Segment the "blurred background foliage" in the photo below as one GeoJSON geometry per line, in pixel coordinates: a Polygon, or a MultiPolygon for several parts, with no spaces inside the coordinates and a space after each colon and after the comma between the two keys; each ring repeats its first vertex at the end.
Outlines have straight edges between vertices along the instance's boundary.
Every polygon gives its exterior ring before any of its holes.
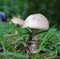
{"type": "MultiPolygon", "coordinates": [[[[17,15],[19,15],[24,19],[26,19],[27,16],[31,14],[40,13],[41,13],[47,17],[51,24],[50,26],[54,25],[59,25],[60,19],[60,0],[0,0],[0,11],[1,11],[5,12],[7,16],[11,18],[13,15],[19,16],[17,15]]],[[[59,27],[60,26],[58,26],[58,27],[59,27]]]]}

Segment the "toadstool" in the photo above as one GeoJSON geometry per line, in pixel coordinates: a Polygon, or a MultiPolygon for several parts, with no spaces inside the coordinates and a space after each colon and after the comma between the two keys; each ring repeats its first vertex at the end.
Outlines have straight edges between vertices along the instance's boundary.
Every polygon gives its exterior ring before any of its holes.
{"type": "Polygon", "coordinates": [[[22,17],[16,17],[14,15],[11,21],[15,24],[21,26],[23,25],[24,22],[25,21],[20,18],[22,17]]]}
{"type": "MultiPolygon", "coordinates": [[[[32,32],[33,32],[33,34],[35,34],[40,29],[40,30],[48,30],[49,29],[49,24],[47,18],[43,15],[42,14],[33,14],[27,17],[26,20],[24,21],[24,24],[23,24],[22,28],[32,28],[32,32]]],[[[38,39],[37,35],[33,35],[33,37],[32,38],[30,38],[33,42],[31,42],[30,46],[29,46],[29,49],[31,54],[34,54],[37,53],[37,44],[34,44],[37,43],[38,39]],[[33,43],[34,42],[34,43],[33,43]]]]}
{"type": "MultiPolygon", "coordinates": [[[[22,26],[24,22],[24,20],[22,20],[20,16],[16,17],[14,15],[11,21],[16,25],[18,26],[16,27],[21,26],[22,26]]],[[[15,33],[17,34],[17,30],[15,33]]]]}

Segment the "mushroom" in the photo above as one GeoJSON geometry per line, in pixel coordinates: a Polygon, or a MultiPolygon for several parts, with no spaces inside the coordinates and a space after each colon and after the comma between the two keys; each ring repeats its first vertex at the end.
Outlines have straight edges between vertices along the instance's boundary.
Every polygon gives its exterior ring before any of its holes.
{"type": "Polygon", "coordinates": [[[15,24],[21,26],[22,26],[24,22],[21,18],[22,17],[16,17],[14,15],[11,21],[15,24]]]}
{"type": "MultiPolygon", "coordinates": [[[[17,17],[13,16],[12,20],[11,20],[14,24],[18,26],[18,27],[23,25],[24,21],[25,20],[22,20],[20,16],[17,17]]],[[[15,32],[17,34],[18,34],[16,30],[15,32]]]]}
{"type": "MultiPolygon", "coordinates": [[[[39,29],[42,30],[48,30],[49,28],[49,24],[47,19],[44,15],[40,14],[33,14],[29,16],[28,16],[24,22],[24,23],[22,27],[23,28],[32,28],[32,30],[33,34],[36,34],[39,29]]],[[[29,43],[31,43],[29,46],[29,50],[31,54],[33,54],[37,53],[37,47],[38,49],[37,44],[38,39],[37,35],[33,35],[32,34],[32,38],[29,39],[33,40],[29,43]]]]}

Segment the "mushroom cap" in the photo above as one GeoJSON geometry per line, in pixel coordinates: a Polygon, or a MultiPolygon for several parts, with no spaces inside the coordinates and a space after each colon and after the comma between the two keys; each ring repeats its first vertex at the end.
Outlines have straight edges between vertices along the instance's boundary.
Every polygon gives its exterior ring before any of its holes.
{"type": "Polygon", "coordinates": [[[23,21],[20,17],[16,17],[14,15],[11,21],[15,24],[18,25],[22,26],[20,25],[23,25],[24,21],[24,19],[23,21]]]}
{"type": "Polygon", "coordinates": [[[48,20],[47,19],[44,15],[40,14],[33,14],[29,16],[28,16],[24,22],[23,26],[22,27],[22,28],[26,28],[29,27],[27,28],[39,29],[48,30],[49,26],[48,20]]]}

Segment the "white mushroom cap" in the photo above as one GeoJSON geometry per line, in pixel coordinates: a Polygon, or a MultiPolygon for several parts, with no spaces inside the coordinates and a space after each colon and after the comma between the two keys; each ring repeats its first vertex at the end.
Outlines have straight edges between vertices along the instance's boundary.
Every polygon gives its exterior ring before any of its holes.
{"type": "Polygon", "coordinates": [[[28,16],[24,22],[23,26],[22,27],[22,28],[26,28],[29,27],[27,28],[39,29],[48,30],[49,26],[49,24],[47,18],[41,14],[34,14],[29,16],[28,16]]]}
{"type": "Polygon", "coordinates": [[[20,25],[23,25],[24,21],[19,17],[17,17],[13,16],[12,20],[11,20],[14,24],[22,26],[20,25]]]}

